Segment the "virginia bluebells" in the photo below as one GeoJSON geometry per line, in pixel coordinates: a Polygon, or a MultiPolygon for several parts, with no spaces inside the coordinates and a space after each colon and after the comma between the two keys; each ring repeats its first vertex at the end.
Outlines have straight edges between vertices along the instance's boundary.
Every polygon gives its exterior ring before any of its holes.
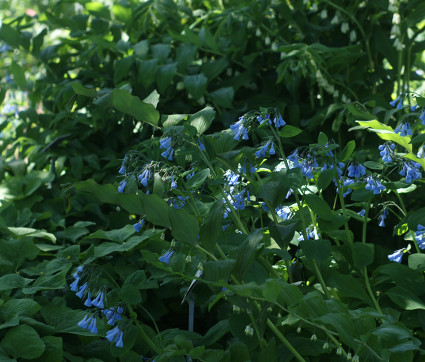
{"type": "Polygon", "coordinates": [[[119,184],[118,188],[118,192],[123,193],[127,184],[127,180],[122,180],[119,184]]]}
{"type": "Polygon", "coordinates": [[[142,228],[143,224],[144,226],[145,221],[146,220],[142,219],[140,221],[134,224],[133,223],[133,227],[136,232],[140,232],[142,228]]]}
{"type": "Polygon", "coordinates": [[[366,168],[362,165],[358,163],[351,163],[349,167],[348,168],[348,177],[359,178],[362,176],[364,176],[366,173],[366,168]]]}
{"type": "Polygon", "coordinates": [[[394,107],[396,106],[398,109],[402,109],[403,107],[403,99],[400,94],[395,100],[390,102],[390,105],[394,107]],[[396,105],[397,103],[397,107],[396,105]]]}
{"type": "Polygon", "coordinates": [[[228,184],[229,185],[233,186],[238,184],[239,180],[239,174],[235,173],[229,169],[223,175],[228,184]]]}
{"type": "Polygon", "coordinates": [[[266,157],[266,153],[268,152],[270,156],[275,154],[274,143],[270,139],[265,145],[261,147],[261,149],[256,152],[255,155],[258,158],[262,158],[266,157]]]}
{"type": "Polygon", "coordinates": [[[167,251],[167,252],[162,255],[159,259],[159,261],[163,262],[164,263],[169,264],[171,258],[174,253],[174,251],[170,250],[167,251]]]}
{"type": "Polygon", "coordinates": [[[422,166],[418,163],[413,161],[406,161],[408,162],[404,162],[402,168],[399,172],[400,175],[406,177],[406,183],[411,183],[422,177],[422,175],[419,169],[422,166]]]}
{"type": "Polygon", "coordinates": [[[291,209],[287,206],[283,206],[281,207],[277,207],[275,210],[275,211],[280,218],[284,220],[286,220],[290,218],[292,213],[291,214],[291,209]]]}
{"type": "Polygon", "coordinates": [[[121,166],[119,170],[119,174],[120,174],[124,175],[125,173],[125,168],[124,166],[127,156],[125,156],[121,166]]]}
{"type": "Polygon", "coordinates": [[[239,121],[234,124],[230,126],[230,128],[234,133],[234,139],[238,141],[241,139],[248,140],[248,130],[245,125],[245,120],[244,116],[240,116],[242,117],[239,117],[239,121]]]}
{"type": "Polygon", "coordinates": [[[141,184],[146,187],[147,186],[150,175],[150,173],[148,169],[145,169],[138,177],[141,184]]]}
{"type": "Polygon", "coordinates": [[[116,346],[122,348],[123,348],[123,333],[117,326],[117,327],[116,327],[112,329],[107,332],[106,337],[110,343],[116,342],[116,346]]]}
{"type": "Polygon", "coordinates": [[[425,125],[425,110],[423,110],[420,116],[419,115],[419,119],[422,121],[422,125],[425,125]]]}
{"type": "Polygon", "coordinates": [[[420,249],[425,249],[425,226],[418,224],[417,229],[417,230],[415,233],[415,239],[420,249]]]}
{"type": "Polygon", "coordinates": [[[363,209],[357,213],[358,215],[364,217],[365,215],[365,209],[363,209]]]}
{"type": "Polygon", "coordinates": [[[319,166],[318,165],[318,164],[315,157],[310,155],[308,155],[308,158],[304,160],[302,164],[299,164],[299,166],[303,175],[308,178],[311,179],[314,177],[313,174],[314,168],[319,166]]]}
{"type": "Polygon", "coordinates": [[[413,134],[409,123],[408,122],[404,123],[403,122],[399,124],[394,131],[395,133],[399,134],[403,137],[405,137],[407,135],[411,136],[413,134]]]}
{"type": "Polygon", "coordinates": [[[386,189],[386,187],[382,185],[379,181],[375,179],[371,176],[370,175],[367,179],[367,183],[365,187],[368,190],[373,191],[374,194],[378,194],[386,189]]]}
{"type": "Polygon", "coordinates": [[[394,157],[394,153],[395,145],[394,143],[389,144],[387,143],[384,144],[379,146],[378,148],[380,151],[380,155],[382,158],[383,163],[392,162],[392,157],[394,157]]]}
{"type": "Polygon", "coordinates": [[[385,227],[385,219],[387,218],[388,214],[389,213],[387,208],[385,208],[381,214],[379,218],[380,219],[379,224],[380,227],[385,227]]]}
{"type": "Polygon", "coordinates": [[[171,137],[167,137],[160,140],[160,149],[164,149],[166,150],[162,153],[161,154],[162,157],[166,158],[171,161],[173,158],[174,149],[172,147],[172,141],[171,137]]]}
{"type": "Polygon", "coordinates": [[[397,250],[392,254],[388,255],[388,259],[391,261],[398,262],[396,263],[401,263],[402,257],[406,249],[402,248],[402,249],[397,250]]]}

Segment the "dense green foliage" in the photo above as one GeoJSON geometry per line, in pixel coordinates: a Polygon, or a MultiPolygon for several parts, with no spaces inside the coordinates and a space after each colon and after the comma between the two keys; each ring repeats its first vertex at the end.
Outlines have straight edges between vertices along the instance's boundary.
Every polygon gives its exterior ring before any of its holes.
{"type": "Polygon", "coordinates": [[[252,361],[328,360],[410,361],[423,359],[425,331],[425,266],[420,225],[425,225],[422,193],[424,97],[424,4],[421,0],[329,1],[218,0],[214,1],[43,1],[36,6],[27,0],[11,10],[2,2],[0,34],[1,70],[0,163],[0,360],[79,361],[149,360],[252,361]],[[112,344],[106,338],[111,317],[99,306],[84,306],[90,290],[92,299],[103,291],[106,309],[122,307],[112,344]],[[80,326],[86,314],[98,320],[96,334],[80,326]],[[357,175],[350,175],[359,163],[367,167],[357,175]],[[393,108],[387,103],[401,94],[393,108]],[[379,138],[388,142],[378,150],[379,138]],[[79,299],[70,288],[82,293],[79,299]]]}

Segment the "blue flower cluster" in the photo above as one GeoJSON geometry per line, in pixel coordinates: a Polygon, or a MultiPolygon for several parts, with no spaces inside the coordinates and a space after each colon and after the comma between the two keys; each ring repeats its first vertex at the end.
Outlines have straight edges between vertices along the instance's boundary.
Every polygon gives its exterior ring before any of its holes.
{"type": "Polygon", "coordinates": [[[419,163],[412,161],[406,161],[408,162],[404,162],[402,168],[399,172],[400,175],[406,177],[406,183],[411,183],[422,177],[421,171],[418,170],[422,167],[419,163]]]}
{"type": "Polygon", "coordinates": [[[423,250],[425,249],[425,226],[418,224],[417,229],[417,230],[415,233],[415,239],[417,242],[419,248],[423,250]]]}
{"type": "MultiPolygon", "coordinates": [[[[85,296],[88,296],[84,304],[85,306],[98,308],[107,318],[107,323],[112,326],[118,321],[122,319],[123,308],[119,306],[112,308],[105,308],[104,301],[104,292],[100,290],[94,299],[91,299],[91,293],[88,289],[88,280],[80,286],[79,285],[82,279],[86,279],[86,277],[83,273],[85,268],[81,266],[77,268],[77,272],[73,274],[74,280],[70,285],[70,289],[75,292],[77,297],[81,299],[85,296]]],[[[97,319],[94,312],[86,314],[82,320],[78,324],[81,328],[88,329],[91,333],[98,334],[97,325],[97,319]]],[[[123,333],[117,325],[113,331],[109,331],[105,337],[111,342],[115,342],[117,347],[123,347],[123,333]]]]}
{"type": "Polygon", "coordinates": [[[394,156],[394,152],[395,148],[396,147],[394,143],[386,143],[384,144],[379,146],[378,148],[380,151],[380,156],[382,157],[382,161],[385,163],[391,163],[394,156]]]}
{"type": "Polygon", "coordinates": [[[365,187],[368,190],[373,191],[374,194],[380,194],[380,192],[385,190],[387,188],[381,184],[376,178],[375,180],[372,176],[368,176],[370,177],[367,177],[367,183],[365,187]]]}
{"type": "Polygon", "coordinates": [[[260,125],[264,124],[265,123],[268,125],[272,125],[272,123],[272,121],[275,127],[276,128],[282,127],[286,125],[286,122],[285,122],[280,114],[279,114],[274,117],[273,122],[270,118],[270,115],[266,115],[264,119],[262,116],[262,115],[257,116],[257,120],[260,125]]]}
{"type": "Polygon", "coordinates": [[[410,123],[406,122],[403,122],[399,124],[394,131],[395,133],[399,134],[403,137],[405,137],[407,135],[411,136],[413,134],[411,128],[410,123]]]}
{"type": "Polygon", "coordinates": [[[348,170],[348,177],[357,178],[359,178],[365,175],[366,175],[366,168],[362,165],[358,163],[351,163],[347,170],[348,170]]]}
{"type": "Polygon", "coordinates": [[[395,105],[398,109],[402,109],[403,107],[403,99],[401,95],[399,95],[396,99],[388,103],[393,107],[395,107],[395,105]]]}
{"type": "Polygon", "coordinates": [[[245,116],[240,116],[238,122],[230,126],[230,129],[234,132],[234,136],[233,138],[238,141],[242,138],[243,140],[247,140],[249,139],[248,134],[248,129],[245,124],[246,118],[243,117],[245,116]]]}
{"type": "Polygon", "coordinates": [[[266,157],[266,153],[268,153],[270,155],[274,155],[275,153],[274,144],[271,139],[269,141],[256,152],[255,151],[255,156],[258,158],[262,158],[266,157]]]}
{"type": "Polygon", "coordinates": [[[174,150],[172,146],[172,138],[170,137],[166,137],[160,140],[160,149],[165,149],[165,151],[161,153],[161,156],[171,161],[173,160],[173,156],[174,150]]]}
{"type": "Polygon", "coordinates": [[[139,180],[142,185],[146,187],[150,178],[150,173],[149,169],[146,168],[138,177],[139,180]]]}

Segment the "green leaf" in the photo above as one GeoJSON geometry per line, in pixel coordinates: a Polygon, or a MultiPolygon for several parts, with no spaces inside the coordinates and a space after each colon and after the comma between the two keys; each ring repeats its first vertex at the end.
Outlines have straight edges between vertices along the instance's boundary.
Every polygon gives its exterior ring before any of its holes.
{"type": "Polygon", "coordinates": [[[144,271],[142,270],[138,270],[128,276],[125,281],[124,284],[130,284],[135,286],[139,289],[143,288],[143,284],[145,283],[146,279],[146,275],[144,271]]]}
{"type": "Polygon", "coordinates": [[[233,104],[234,92],[235,94],[233,87],[224,87],[216,90],[212,92],[208,93],[208,97],[212,100],[215,105],[220,106],[226,108],[232,108],[233,104]]]}
{"type": "MultiPolygon", "coordinates": [[[[135,44],[133,48],[136,55],[138,57],[143,59],[144,58],[148,55],[149,49],[149,44],[148,40],[145,39],[135,44]]],[[[158,60],[157,59],[153,59],[149,61],[153,61],[156,65],[158,62],[158,60]]],[[[148,74],[143,74],[146,75],[148,74]]]]}
{"type": "Polygon", "coordinates": [[[222,200],[217,200],[211,208],[209,212],[208,217],[204,224],[200,227],[200,241],[203,247],[212,252],[220,234],[223,213],[224,207],[222,200]]]}
{"type": "Polygon", "coordinates": [[[158,59],[159,62],[162,63],[166,61],[168,57],[171,50],[171,46],[168,44],[164,44],[158,43],[160,44],[155,44],[151,46],[152,54],[154,58],[158,59]]]}
{"type": "Polygon", "coordinates": [[[400,286],[396,286],[386,291],[385,293],[395,304],[403,309],[408,310],[425,309],[425,303],[416,295],[411,292],[405,288],[400,286]]]}
{"type": "Polygon", "coordinates": [[[158,68],[157,77],[157,79],[156,79],[158,87],[160,94],[163,94],[167,89],[177,72],[177,63],[176,62],[172,63],[163,65],[158,68]]]}
{"type": "Polygon", "coordinates": [[[418,135],[413,138],[412,139],[410,143],[413,144],[423,144],[425,141],[425,133],[423,133],[418,135]]]}
{"type": "Polygon", "coordinates": [[[176,209],[170,206],[169,210],[168,215],[171,225],[171,231],[174,238],[182,242],[188,243],[194,245],[198,244],[199,228],[199,224],[197,219],[194,215],[188,214],[185,210],[181,209],[176,209]]]}
{"type": "Polygon", "coordinates": [[[229,65],[229,61],[224,57],[214,61],[210,61],[202,65],[201,69],[202,73],[206,75],[210,82],[212,80],[222,73],[229,65]]]}
{"type": "Polygon", "coordinates": [[[124,242],[128,238],[135,233],[135,231],[132,225],[127,225],[120,229],[107,231],[99,230],[85,237],[87,239],[100,239],[119,242],[120,243],[124,242]]]}
{"type": "Polygon", "coordinates": [[[156,59],[150,59],[152,60],[140,61],[138,69],[139,69],[138,76],[138,81],[142,84],[144,88],[147,88],[151,86],[151,85],[156,79],[157,74],[158,70],[158,60],[156,59]]]}
{"type": "Polygon", "coordinates": [[[187,190],[195,190],[202,186],[205,180],[209,177],[210,173],[210,169],[208,168],[204,169],[197,173],[187,181],[186,186],[187,190]]]}
{"type": "Polygon", "coordinates": [[[381,123],[376,120],[370,121],[356,121],[359,125],[373,132],[377,133],[380,138],[387,141],[392,141],[396,143],[405,148],[408,152],[412,153],[412,145],[410,144],[411,136],[405,136],[403,137],[399,134],[395,133],[392,127],[385,125],[381,123]]]}
{"type": "Polygon", "coordinates": [[[86,3],[85,6],[86,10],[91,14],[102,18],[109,19],[110,19],[110,13],[108,7],[107,7],[103,4],[99,2],[89,2],[91,3],[86,3]]]}
{"type": "Polygon", "coordinates": [[[302,132],[302,130],[298,128],[291,125],[285,125],[281,130],[279,133],[280,136],[284,138],[290,138],[294,137],[302,132]]]}
{"type": "Polygon", "coordinates": [[[328,286],[337,289],[338,293],[351,298],[359,299],[369,305],[371,304],[371,300],[360,281],[352,276],[339,273],[335,269],[331,269],[328,275],[326,282],[328,286]]]}
{"type": "Polygon", "coordinates": [[[364,166],[370,169],[375,170],[382,170],[384,167],[384,165],[380,163],[372,161],[367,161],[363,163],[364,166]]]}
{"type": "Polygon", "coordinates": [[[68,265],[64,266],[62,270],[58,273],[53,275],[43,275],[38,278],[34,283],[27,287],[23,288],[23,294],[33,294],[41,290],[54,290],[61,289],[65,286],[66,282],[67,271],[71,268],[72,264],[70,262],[68,265]]]}
{"type": "Polygon", "coordinates": [[[4,320],[6,320],[15,315],[26,316],[30,317],[37,313],[41,308],[39,304],[33,300],[29,298],[22,299],[14,299],[10,300],[3,304],[0,308],[0,312],[4,320]]]}
{"type": "Polygon", "coordinates": [[[287,193],[289,189],[289,185],[285,181],[285,176],[282,175],[282,173],[273,173],[271,178],[270,178],[265,182],[261,184],[258,193],[257,197],[261,198],[267,203],[268,207],[274,209],[280,205],[284,200],[287,193]]]}
{"type": "Polygon", "coordinates": [[[216,282],[221,281],[227,282],[230,278],[230,274],[231,274],[236,264],[236,260],[232,259],[225,259],[227,260],[208,261],[203,264],[203,278],[208,281],[216,282]]]}
{"type": "Polygon", "coordinates": [[[242,280],[245,273],[249,267],[253,263],[259,244],[263,240],[262,230],[256,229],[255,231],[248,235],[247,239],[238,247],[236,259],[237,259],[237,263],[235,267],[235,276],[238,280],[242,280]]]}
{"type": "Polygon", "coordinates": [[[328,138],[325,133],[321,132],[320,131],[318,138],[318,144],[323,146],[328,143],[328,138]]]}
{"type": "Polygon", "coordinates": [[[3,337],[0,343],[0,346],[10,354],[17,358],[32,359],[40,357],[43,353],[45,349],[45,345],[43,341],[40,337],[36,330],[29,326],[25,324],[11,328],[3,337]]]}
{"type": "Polygon", "coordinates": [[[196,113],[191,115],[189,118],[189,124],[197,129],[198,133],[201,134],[205,132],[210,126],[215,117],[216,112],[215,111],[212,107],[208,106],[196,113]]]}
{"type": "Polygon", "coordinates": [[[113,14],[114,14],[117,19],[126,24],[129,25],[131,21],[132,17],[132,11],[130,7],[128,7],[118,4],[115,3],[112,7],[113,14]]]}
{"type": "Polygon", "coordinates": [[[318,184],[317,182],[318,187],[322,190],[326,189],[335,177],[337,177],[337,173],[335,169],[326,169],[322,171],[321,171],[318,178],[318,184]]]}
{"type": "Polygon", "coordinates": [[[95,97],[97,92],[96,91],[95,89],[91,88],[87,88],[84,86],[79,82],[74,82],[73,84],[72,82],[72,87],[75,93],[81,95],[88,97],[95,97]]]}
{"type": "Polygon", "coordinates": [[[144,99],[143,100],[144,103],[152,104],[156,109],[158,103],[159,103],[160,96],[158,92],[155,90],[154,90],[144,99]]]}
{"type": "Polygon", "coordinates": [[[348,111],[356,118],[354,119],[363,120],[372,120],[376,117],[364,109],[361,109],[361,110],[350,104],[347,104],[346,106],[348,111]]]}
{"type": "Polygon", "coordinates": [[[63,360],[63,348],[62,337],[48,336],[43,336],[42,339],[46,346],[45,351],[41,357],[38,359],[44,362],[54,362],[63,360]]]}
{"type": "Polygon", "coordinates": [[[417,253],[409,255],[408,260],[408,267],[416,271],[421,272],[425,271],[425,254],[422,254],[417,253]]]}
{"type": "Polygon", "coordinates": [[[303,196],[303,199],[312,211],[322,218],[331,221],[334,215],[333,214],[329,205],[320,197],[316,195],[310,194],[303,196]]]}
{"type": "Polygon", "coordinates": [[[21,276],[17,274],[7,274],[0,277],[0,291],[16,289],[14,288],[20,288],[24,287],[25,283],[25,279],[21,276]]]}
{"type": "Polygon", "coordinates": [[[176,58],[178,63],[178,67],[180,72],[186,72],[188,67],[191,65],[195,58],[196,53],[197,51],[197,47],[192,44],[184,43],[179,45],[177,49],[176,58]]]}
{"type": "Polygon", "coordinates": [[[201,73],[202,74],[190,75],[184,76],[183,80],[185,88],[192,97],[197,100],[204,95],[205,91],[206,91],[208,79],[205,75],[201,73]]]}
{"type": "Polygon", "coordinates": [[[360,270],[369,265],[373,263],[374,257],[374,244],[368,243],[363,243],[357,242],[353,244],[353,258],[354,266],[360,270]]]}
{"type": "Polygon", "coordinates": [[[2,21],[0,25],[0,39],[7,43],[11,46],[17,49],[19,48],[20,42],[20,36],[19,32],[10,26],[6,24],[2,21]]]}
{"type": "Polygon", "coordinates": [[[137,120],[145,122],[150,124],[154,126],[158,126],[159,113],[152,104],[145,103],[141,101],[139,97],[133,96],[125,90],[119,89],[114,89],[112,94],[113,96],[112,102],[114,107],[118,110],[124,113],[134,116],[137,120]]]}
{"type": "Polygon", "coordinates": [[[348,160],[353,152],[354,152],[356,144],[354,140],[350,140],[346,145],[339,156],[339,160],[340,162],[344,162],[348,160]]]}
{"type": "Polygon", "coordinates": [[[138,236],[134,236],[129,238],[121,244],[118,244],[114,242],[104,242],[94,248],[94,256],[97,258],[103,257],[112,253],[117,252],[122,252],[120,253],[126,252],[132,250],[140,244],[147,240],[151,237],[161,232],[161,230],[157,230],[149,229],[150,230],[143,231],[142,235],[138,236]]]}
{"type": "Polygon", "coordinates": [[[145,194],[141,194],[141,199],[143,206],[146,211],[146,219],[153,224],[170,228],[171,226],[170,221],[168,217],[168,211],[169,207],[165,201],[157,195],[153,194],[149,195],[145,194]]]}
{"type": "Polygon", "coordinates": [[[26,86],[27,86],[25,76],[25,72],[23,68],[18,64],[14,61],[10,64],[10,70],[12,73],[14,77],[14,79],[16,83],[21,90],[25,90],[26,86]]]}
{"type": "Polygon", "coordinates": [[[275,224],[273,223],[269,225],[269,231],[271,236],[276,242],[282,250],[286,250],[288,248],[289,244],[293,238],[296,230],[298,226],[298,222],[295,220],[289,220],[281,224],[275,224]]]}
{"type": "Polygon", "coordinates": [[[49,240],[54,243],[56,243],[56,237],[52,234],[42,230],[32,229],[34,228],[18,227],[9,227],[8,229],[14,236],[18,237],[29,236],[37,238],[44,238],[49,240]]]}
{"type": "Polygon", "coordinates": [[[302,240],[300,243],[301,250],[303,251],[307,258],[316,260],[320,262],[327,260],[331,254],[331,245],[329,240],[322,239],[314,240],[306,239],[308,240],[302,240]]]}
{"type": "Polygon", "coordinates": [[[128,304],[133,305],[139,304],[142,300],[141,294],[136,286],[130,284],[126,284],[121,287],[121,288],[119,292],[119,295],[123,302],[128,304]]]}
{"type": "Polygon", "coordinates": [[[116,85],[125,77],[128,77],[130,69],[134,62],[134,58],[131,56],[130,56],[123,58],[119,59],[114,62],[114,75],[113,80],[116,85]]]}

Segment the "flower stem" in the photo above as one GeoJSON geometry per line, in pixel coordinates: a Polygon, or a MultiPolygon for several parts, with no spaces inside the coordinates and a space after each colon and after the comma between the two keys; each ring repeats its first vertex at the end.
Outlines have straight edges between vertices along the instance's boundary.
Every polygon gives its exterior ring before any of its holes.
{"type": "Polygon", "coordinates": [[[270,319],[267,319],[267,324],[269,327],[290,351],[298,361],[305,362],[305,360],[286,338],[278,329],[273,323],[270,319]]]}

